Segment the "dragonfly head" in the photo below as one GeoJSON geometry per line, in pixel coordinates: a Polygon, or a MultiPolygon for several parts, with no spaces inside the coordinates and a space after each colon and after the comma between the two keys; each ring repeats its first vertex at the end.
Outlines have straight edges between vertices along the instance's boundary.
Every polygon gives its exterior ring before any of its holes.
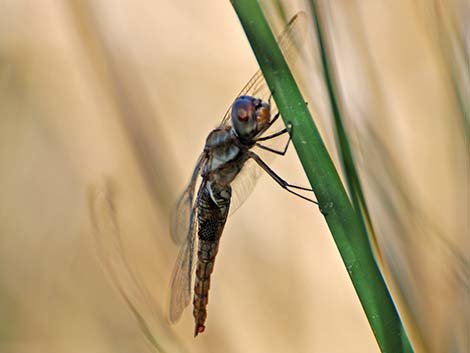
{"type": "Polygon", "coordinates": [[[270,108],[269,104],[264,102],[260,99],[249,96],[240,96],[235,101],[232,107],[231,116],[232,126],[238,136],[243,140],[250,140],[265,130],[269,126],[270,116],[270,108]]]}

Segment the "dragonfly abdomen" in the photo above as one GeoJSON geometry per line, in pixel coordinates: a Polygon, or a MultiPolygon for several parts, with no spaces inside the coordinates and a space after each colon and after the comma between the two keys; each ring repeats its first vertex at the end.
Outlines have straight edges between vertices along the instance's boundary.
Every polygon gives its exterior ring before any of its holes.
{"type": "Polygon", "coordinates": [[[206,308],[208,301],[208,294],[210,286],[210,277],[213,270],[215,257],[217,253],[219,240],[215,241],[200,240],[198,248],[198,260],[196,270],[196,277],[195,281],[193,305],[194,306],[193,313],[195,320],[195,336],[203,332],[205,328],[204,324],[207,316],[207,312],[206,308]]]}
{"type": "Polygon", "coordinates": [[[198,236],[199,240],[198,245],[196,273],[193,304],[194,308],[193,313],[195,320],[195,336],[203,332],[205,328],[204,324],[207,316],[207,312],[206,308],[208,301],[208,294],[210,286],[210,277],[213,270],[215,258],[217,254],[219,242],[228,214],[230,204],[231,192],[230,186],[221,186],[215,183],[208,183],[201,190],[198,196],[198,236]]]}

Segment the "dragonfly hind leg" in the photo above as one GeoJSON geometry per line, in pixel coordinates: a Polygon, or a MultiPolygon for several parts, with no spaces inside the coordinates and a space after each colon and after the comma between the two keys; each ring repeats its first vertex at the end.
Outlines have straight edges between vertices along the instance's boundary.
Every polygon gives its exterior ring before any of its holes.
{"type": "Polygon", "coordinates": [[[305,200],[313,203],[318,205],[318,202],[303,195],[292,190],[291,188],[305,191],[309,191],[313,192],[313,190],[309,188],[294,185],[289,183],[283,179],[270,168],[255,152],[248,152],[250,158],[251,158],[264,170],[284,189],[289,192],[305,200]]]}

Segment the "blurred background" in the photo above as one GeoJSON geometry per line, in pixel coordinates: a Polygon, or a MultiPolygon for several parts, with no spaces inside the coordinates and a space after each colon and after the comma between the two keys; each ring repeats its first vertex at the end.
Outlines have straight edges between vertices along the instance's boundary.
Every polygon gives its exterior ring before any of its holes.
{"type": "MultiPolygon", "coordinates": [[[[192,309],[186,310],[180,323],[171,327],[165,320],[170,275],[178,250],[169,237],[169,213],[188,180],[207,135],[217,124],[237,94],[258,66],[229,1],[51,1],[0,0],[0,271],[0,348],[4,353],[45,352],[378,352],[378,347],[319,209],[282,191],[269,177],[262,177],[249,199],[227,222],[213,274],[206,332],[194,340],[192,309]]],[[[469,231],[470,31],[470,6],[468,1],[370,1],[317,1],[343,116],[369,209],[378,258],[417,351],[468,353],[470,324],[469,231]]],[[[323,77],[309,1],[261,2],[276,34],[297,11],[305,11],[309,18],[308,36],[295,75],[337,166],[341,169],[330,105],[323,77]]],[[[293,184],[308,185],[294,149],[271,166],[293,184]]]]}

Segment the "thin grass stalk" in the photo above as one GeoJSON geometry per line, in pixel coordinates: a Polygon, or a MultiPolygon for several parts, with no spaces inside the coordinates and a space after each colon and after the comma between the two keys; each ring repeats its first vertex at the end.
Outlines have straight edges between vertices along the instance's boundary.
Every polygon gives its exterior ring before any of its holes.
{"type": "Polygon", "coordinates": [[[232,4],[239,18],[278,107],[286,126],[290,123],[293,127],[293,143],[312,187],[314,191],[331,232],[381,350],[390,353],[413,352],[385,283],[375,261],[360,219],[352,206],[336,170],[301,94],[287,65],[258,3],[250,0],[231,0],[232,4]]]}

